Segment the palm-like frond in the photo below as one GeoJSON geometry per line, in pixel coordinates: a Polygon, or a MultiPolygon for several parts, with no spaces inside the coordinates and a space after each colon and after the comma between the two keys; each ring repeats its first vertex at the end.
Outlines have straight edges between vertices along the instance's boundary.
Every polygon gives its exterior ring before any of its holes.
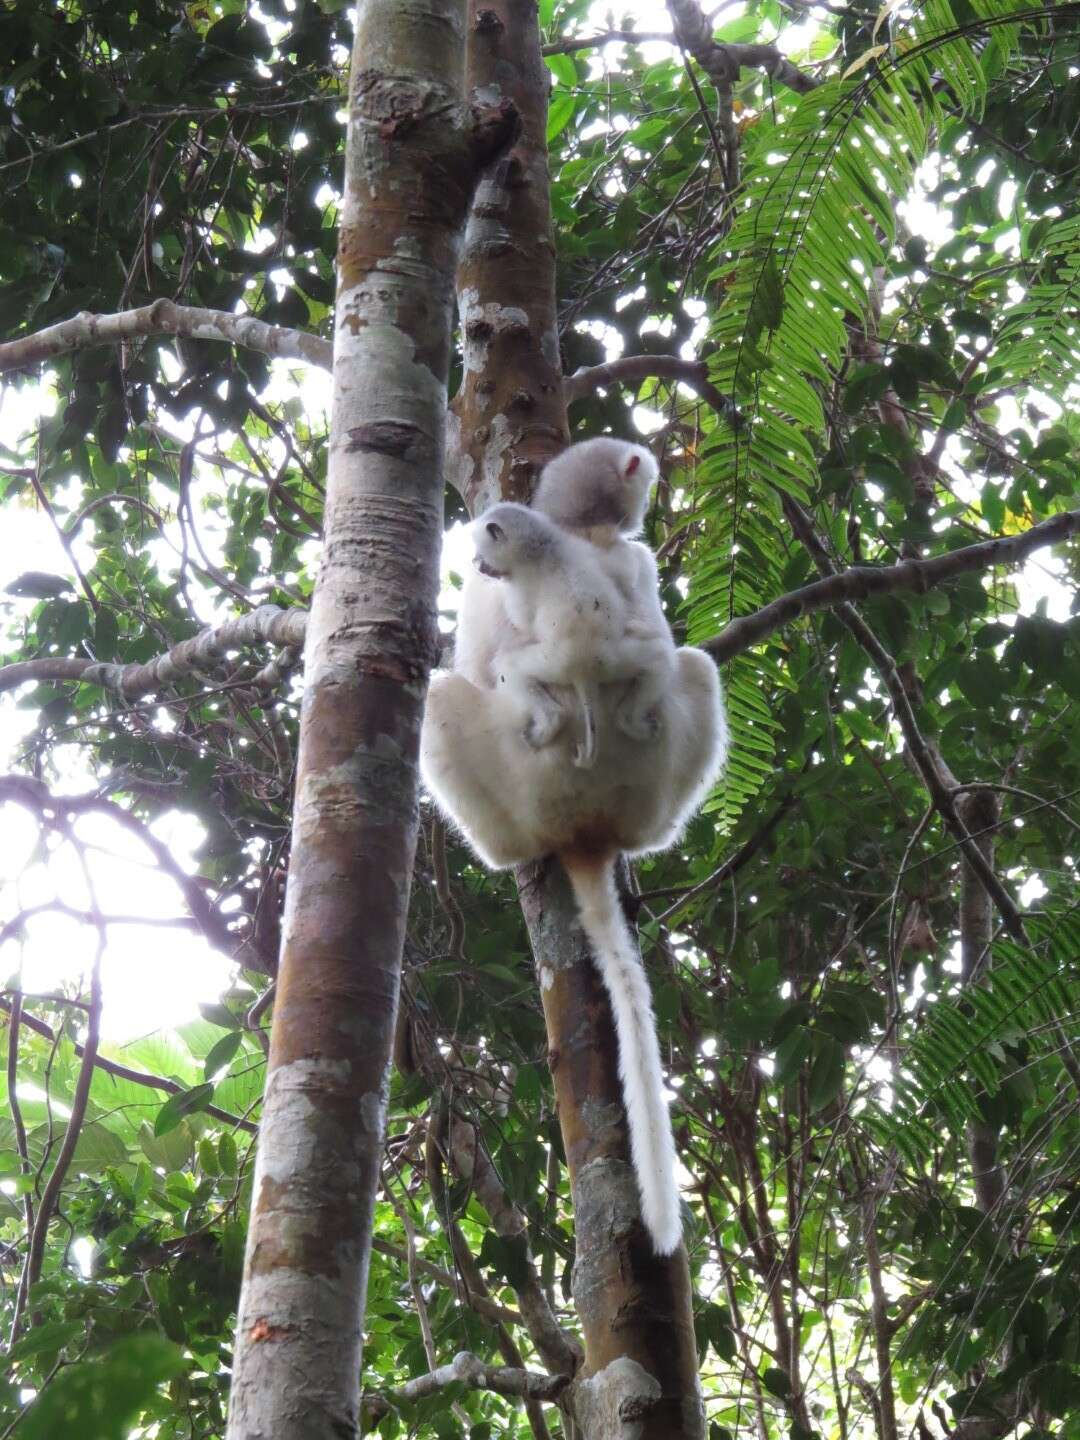
{"type": "Polygon", "coordinates": [[[1068,1033],[1075,1033],[1075,1017],[1080,1011],[1080,918],[1044,918],[1030,922],[1031,949],[1004,939],[994,945],[994,964],[985,984],[965,988],[961,994],[937,1001],[905,1055],[888,1110],[871,1110],[867,1120],[885,1144],[894,1145],[910,1163],[920,1165],[939,1147],[941,1123],[959,1132],[980,1116],[980,1095],[995,1096],[1017,1066],[1017,1046],[1023,1045],[1025,1067],[1057,1053],[1068,1033]]]}
{"type": "MultiPolygon", "coordinates": [[[[724,244],[728,255],[713,279],[728,292],[712,327],[712,379],[741,408],[747,423],[738,431],[717,428],[704,448],[699,474],[709,538],[690,600],[689,630],[692,641],[775,596],[784,556],[785,531],[779,520],[779,493],[805,499],[818,482],[815,452],[826,432],[825,398],[848,353],[850,323],[865,327],[872,282],[894,238],[894,205],[911,187],[915,169],[928,152],[936,125],[948,114],[980,112],[990,80],[999,73],[1016,38],[1017,20],[1035,12],[1006,10],[995,0],[980,0],[976,22],[961,30],[947,0],[929,0],[894,38],[893,51],[876,73],[832,80],[806,95],[779,121],[765,117],[754,127],[746,161],[745,202],[724,244]]],[[[750,731],[751,707],[733,708],[732,816],[754,795],[763,772],[739,761],[747,748],[767,760],[759,740],[769,729],[750,731]]],[[[735,663],[728,681],[730,693],[741,696],[750,690],[753,666],[735,663]]]]}
{"type": "Polygon", "coordinates": [[[1080,217],[1073,215],[1052,221],[1039,221],[1027,238],[1028,248],[1038,252],[1038,271],[1021,299],[1003,311],[1002,324],[994,346],[994,363],[1005,380],[1034,382],[1061,374],[1074,374],[1080,367],[1080,217]]]}

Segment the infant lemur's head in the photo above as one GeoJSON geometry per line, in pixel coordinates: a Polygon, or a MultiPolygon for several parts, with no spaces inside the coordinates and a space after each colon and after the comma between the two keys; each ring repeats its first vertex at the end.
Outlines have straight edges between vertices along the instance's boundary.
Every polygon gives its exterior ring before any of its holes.
{"type": "Polygon", "coordinates": [[[505,578],[517,570],[543,562],[558,540],[549,521],[525,507],[511,502],[503,502],[492,507],[470,526],[475,548],[474,563],[480,572],[492,578],[505,578]]]}
{"type": "Polygon", "coordinates": [[[625,533],[635,534],[641,529],[650,492],[658,474],[657,464],[648,449],[611,437],[597,437],[571,446],[544,467],[532,507],[560,525],[572,529],[612,526],[625,533]]]}

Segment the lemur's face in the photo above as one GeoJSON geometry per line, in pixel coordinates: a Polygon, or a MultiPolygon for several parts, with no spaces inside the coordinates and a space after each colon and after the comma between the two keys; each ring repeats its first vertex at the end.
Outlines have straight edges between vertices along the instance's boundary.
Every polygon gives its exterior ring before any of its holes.
{"type": "Polygon", "coordinates": [[[491,578],[500,579],[507,577],[508,570],[505,566],[505,555],[507,547],[507,538],[504,530],[497,522],[488,520],[484,522],[474,536],[476,548],[473,561],[477,570],[482,574],[491,578]]]}
{"type": "Polygon", "coordinates": [[[517,569],[543,561],[544,552],[551,544],[548,523],[524,507],[507,501],[491,508],[472,525],[472,533],[475,551],[474,564],[481,573],[491,578],[504,579],[517,569]]]}

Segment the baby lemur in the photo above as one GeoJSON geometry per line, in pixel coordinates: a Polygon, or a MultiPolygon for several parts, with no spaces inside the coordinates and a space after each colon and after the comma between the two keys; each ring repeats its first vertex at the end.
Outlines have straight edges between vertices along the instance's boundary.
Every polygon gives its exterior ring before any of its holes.
{"type": "MultiPolygon", "coordinates": [[[[505,629],[487,643],[498,659],[497,683],[533,703],[523,731],[526,741],[537,748],[552,743],[568,717],[568,707],[558,699],[559,689],[568,688],[577,700],[584,734],[573,752],[574,764],[590,767],[596,760],[596,714],[600,686],[626,682],[613,718],[620,731],[634,738],[647,740],[657,735],[656,704],[673,679],[676,651],[669,627],[658,607],[654,616],[607,573],[593,544],[560,528],[545,516],[518,504],[504,503],[489,509],[473,527],[477,568],[484,576],[508,582],[495,588],[503,615],[521,641],[510,644],[505,629]]],[[[491,624],[496,606],[474,606],[476,621],[491,624]]]]}
{"type": "Polygon", "coordinates": [[[500,505],[476,522],[481,569],[463,590],[454,672],[433,676],[421,742],[421,769],[430,792],[488,866],[502,868],[556,854],[570,877],[584,930],[612,1004],[618,1038],[620,1071],[644,1222],[658,1254],[671,1254],[682,1238],[675,1153],[647,977],[618,901],[614,867],[618,853],[641,854],[670,846],[717,776],[726,751],[727,735],[716,668],[707,655],[691,648],[675,649],[659,602],[653,554],[629,537],[639,529],[656,468],[647,451],[610,438],[576,444],[544,469],[530,522],[521,521],[518,506],[500,505]],[[594,715],[568,759],[562,720],[575,695],[586,697],[594,715]],[[563,640],[546,632],[549,619],[568,604],[581,633],[563,640]],[[630,652],[635,678],[606,679],[630,652]],[[508,519],[517,527],[509,551],[507,547],[508,519]]]}

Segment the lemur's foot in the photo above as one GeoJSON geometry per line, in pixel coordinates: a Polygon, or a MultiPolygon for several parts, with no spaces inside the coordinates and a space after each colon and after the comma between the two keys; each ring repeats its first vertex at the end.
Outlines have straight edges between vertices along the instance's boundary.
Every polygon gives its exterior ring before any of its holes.
{"type": "Polygon", "coordinates": [[[643,712],[631,706],[624,706],[617,710],[615,718],[617,728],[628,737],[641,742],[656,741],[660,732],[660,720],[655,708],[643,712]]]}
{"type": "Polygon", "coordinates": [[[555,739],[561,727],[563,719],[561,711],[536,710],[529,715],[523,730],[523,738],[530,747],[537,750],[549,746],[555,739]]]}

